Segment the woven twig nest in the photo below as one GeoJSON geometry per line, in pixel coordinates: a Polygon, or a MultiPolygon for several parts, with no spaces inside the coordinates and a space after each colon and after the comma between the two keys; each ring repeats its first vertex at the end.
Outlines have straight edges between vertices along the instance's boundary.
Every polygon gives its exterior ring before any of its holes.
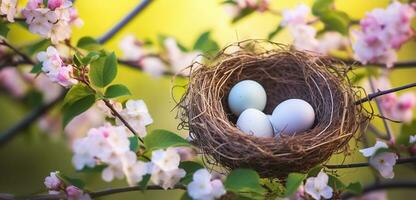
{"type": "Polygon", "coordinates": [[[179,104],[182,123],[184,127],[189,128],[190,136],[194,144],[201,149],[208,161],[213,161],[229,169],[240,168],[253,168],[263,177],[283,177],[292,172],[304,172],[318,164],[327,161],[333,153],[347,152],[348,141],[354,137],[367,118],[363,113],[361,105],[355,105],[357,93],[351,85],[347,76],[348,68],[343,64],[310,52],[294,50],[289,46],[269,42],[254,40],[249,40],[232,45],[226,48],[206,64],[193,64],[199,67],[191,73],[187,91],[179,104]],[[237,117],[232,114],[227,103],[227,98],[231,88],[241,80],[254,80],[258,82],[265,88],[267,95],[267,104],[264,112],[269,115],[279,103],[287,99],[296,98],[305,100],[313,106],[316,116],[313,127],[308,131],[291,136],[282,136],[278,138],[261,138],[248,135],[240,131],[235,125],[237,117]]]}

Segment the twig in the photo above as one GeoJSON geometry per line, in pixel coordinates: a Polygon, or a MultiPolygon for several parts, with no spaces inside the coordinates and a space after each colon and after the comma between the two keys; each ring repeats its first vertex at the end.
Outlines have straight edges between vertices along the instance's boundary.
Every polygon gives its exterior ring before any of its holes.
{"type": "Polygon", "coordinates": [[[104,99],[101,100],[105,103],[105,104],[112,112],[112,114],[120,120],[134,135],[136,135],[139,140],[143,143],[145,142],[140,138],[138,134],[131,126],[117,111],[109,101],[110,100],[104,99]]]}
{"type": "Polygon", "coordinates": [[[397,189],[395,188],[403,189],[407,188],[408,189],[412,189],[416,188],[416,181],[390,181],[388,182],[378,183],[364,187],[362,192],[363,193],[359,195],[351,193],[344,193],[341,195],[341,199],[348,199],[355,196],[360,196],[363,194],[369,193],[373,191],[383,190],[388,189],[397,189]]]}
{"type": "MultiPolygon", "coordinates": [[[[392,69],[403,69],[412,68],[416,68],[416,61],[412,60],[410,61],[402,61],[394,63],[394,65],[392,69]]],[[[359,62],[360,61],[350,60],[342,60],[345,64],[350,65],[357,65],[364,66],[364,65],[359,62]]],[[[366,65],[365,66],[371,66],[383,68],[386,68],[385,64],[374,63],[370,63],[366,65]]]]}
{"type": "Polygon", "coordinates": [[[126,25],[138,14],[148,6],[152,1],[153,0],[144,0],[139,4],[127,15],[118,23],[106,33],[101,37],[97,39],[100,43],[104,43],[111,39],[112,37],[126,25]]]}
{"type": "Polygon", "coordinates": [[[0,146],[4,144],[8,141],[12,139],[14,137],[20,132],[28,127],[31,123],[35,121],[53,107],[64,97],[66,92],[62,92],[57,98],[50,102],[42,105],[37,108],[15,125],[9,129],[0,134],[0,146]]]}
{"type": "MultiPolygon", "coordinates": [[[[143,190],[143,188],[139,186],[135,186],[131,187],[124,187],[108,189],[89,193],[91,197],[91,198],[95,198],[113,194],[127,192],[134,191],[138,191],[143,190]]],[[[164,189],[159,186],[149,186],[145,189],[148,190],[162,190],[164,189]]],[[[173,187],[176,189],[186,190],[186,187],[183,185],[177,185],[173,187]]]]}
{"type": "Polygon", "coordinates": [[[28,56],[12,45],[7,42],[7,41],[3,39],[1,40],[0,41],[0,45],[6,46],[7,47],[14,51],[15,53],[22,57],[22,59],[26,61],[28,63],[32,65],[33,65],[37,64],[28,56]]]}
{"type": "Polygon", "coordinates": [[[385,140],[387,139],[385,135],[378,130],[374,125],[370,124],[368,126],[368,130],[373,133],[379,138],[381,139],[385,139],[385,140]]]}
{"type": "MultiPolygon", "coordinates": [[[[384,125],[387,137],[388,140],[392,140],[392,132],[389,124],[385,118],[384,117],[384,112],[382,107],[381,106],[380,101],[379,103],[378,99],[375,99],[376,104],[379,112],[380,116],[382,116],[383,125],[384,125]]],[[[371,90],[374,94],[375,90],[375,87],[371,75],[369,78],[369,82],[371,90]]]]}
{"type": "Polygon", "coordinates": [[[410,84],[409,84],[394,88],[386,90],[380,91],[370,94],[366,97],[359,100],[355,102],[356,105],[361,104],[365,102],[370,101],[375,98],[379,96],[380,96],[391,93],[407,89],[414,87],[416,87],[416,83],[412,83],[410,84]]]}
{"type": "MultiPolygon", "coordinates": [[[[367,167],[371,165],[367,162],[363,162],[361,163],[344,164],[338,165],[322,165],[325,167],[329,169],[341,169],[350,168],[367,167]]],[[[403,158],[397,160],[396,163],[397,164],[403,164],[416,162],[416,155],[415,157],[403,158]]]]}
{"type": "MultiPolygon", "coordinates": [[[[61,194],[47,194],[35,195],[31,196],[17,197],[11,194],[4,193],[0,193],[0,199],[11,200],[18,200],[22,199],[29,200],[52,200],[67,199],[67,195],[63,193],[61,194]]],[[[98,191],[93,192],[89,192],[90,197],[94,199],[95,198],[111,195],[115,194],[128,192],[135,191],[141,191],[144,189],[140,186],[133,186],[129,187],[123,187],[106,189],[98,191]]],[[[146,188],[146,190],[165,190],[159,186],[151,185],[146,188]]],[[[186,187],[183,185],[177,185],[172,189],[175,189],[186,190],[186,187]]]]}

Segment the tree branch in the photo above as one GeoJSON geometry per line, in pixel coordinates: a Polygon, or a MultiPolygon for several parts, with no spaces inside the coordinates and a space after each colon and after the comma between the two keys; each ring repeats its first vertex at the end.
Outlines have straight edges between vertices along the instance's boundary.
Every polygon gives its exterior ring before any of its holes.
{"type": "MultiPolygon", "coordinates": [[[[412,61],[400,61],[393,64],[393,68],[391,69],[401,69],[416,68],[416,61],[410,60],[412,61]]],[[[371,63],[370,63],[366,65],[361,64],[359,61],[353,60],[342,60],[345,64],[350,65],[371,66],[383,68],[386,68],[386,66],[385,64],[371,63]]]]}
{"type": "Polygon", "coordinates": [[[378,183],[364,187],[363,190],[362,194],[358,195],[351,193],[344,193],[341,195],[341,199],[348,199],[355,196],[360,196],[363,194],[369,193],[375,191],[389,189],[399,189],[397,188],[404,189],[412,189],[416,188],[416,181],[388,181],[390,182],[378,183]]]}
{"type": "Polygon", "coordinates": [[[62,92],[57,98],[48,103],[42,105],[35,109],[18,123],[12,127],[0,134],[0,146],[4,144],[13,138],[20,132],[27,128],[29,125],[35,121],[53,107],[65,96],[66,92],[62,92]]]}
{"type": "Polygon", "coordinates": [[[414,83],[412,83],[398,87],[386,90],[380,91],[370,94],[366,97],[359,100],[354,103],[357,105],[358,105],[368,101],[370,101],[379,96],[380,96],[391,93],[407,89],[414,87],[416,87],[416,82],[414,83]]]}
{"type": "Polygon", "coordinates": [[[0,41],[0,45],[1,45],[5,46],[9,48],[13,51],[29,64],[33,65],[37,64],[28,56],[12,45],[5,40],[3,39],[1,40],[0,41]]]}
{"type": "MultiPolygon", "coordinates": [[[[52,200],[67,199],[67,195],[63,193],[61,194],[47,194],[35,195],[31,196],[17,197],[11,194],[4,193],[0,193],[0,199],[11,200],[18,200],[22,199],[29,200],[52,200]]],[[[115,194],[128,192],[135,191],[143,191],[143,188],[140,186],[132,186],[130,187],[123,187],[106,189],[93,192],[88,192],[88,193],[92,199],[96,198],[115,194]]],[[[151,185],[146,188],[146,190],[165,190],[159,186],[151,185]]],[[[187,190],[185,189],[187,188],[183,185],[175,185],[173,189],[187,190]]]]}
{"type": "Polygon", "coordinates": [[[112,37],[126,25],[136,16],[149,5],[152,1],[153,0],[141,0],[143,1],[139,4],[126,16],[117,24],[101,37],[99,39],[98,37],[98,41],[101,43],[104,43],[111,39],[112,37]]]}
{"type": "MultiPolygon", "coordinates": [[[[344,164],[338,165],[322,165],[325,167],[329,169],[339,169],[352,168],[367,167],[371,165],[367,162],[363,162],[361,163],[344,164]]],[[[411,163],[415,162],[416,164],[416,155],[415,157],[403,158],[397,160],[396,163],[397,164],[402,164],[411,163]]]]}

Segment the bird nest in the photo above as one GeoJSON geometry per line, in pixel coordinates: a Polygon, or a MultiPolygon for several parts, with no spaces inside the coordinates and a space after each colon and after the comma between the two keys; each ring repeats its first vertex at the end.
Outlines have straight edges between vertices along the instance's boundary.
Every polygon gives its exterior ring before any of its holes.
{"type": "Polygon", "coordinates": [[[284,177],[291,172],[305,172],[315,166],[328,160],[332,154],[337,153],[347,152],[349,139],[359,135],[359,129],[368,121],[361,105],[355,105],[359,91],[351,85],[347,75],[350,68],[338,61],[310,52],[296,50],[289,46],[264,41],[250,40],[230,45],[219,53],[215,58],[209,60],[204,64],[197,63],[193,64],[193,68],[198,67],[191,74],[186,92],[179,103],[179,116],[182,122],[182,126],[189,129],[191,140],[203,153],[206,160],[219,164],[227,169],[244,168],[253,168],[263,177],[284,177]],[[264,112],[269,115],[280,102],[293,98],[303,99],[311,104],[315,111],[315,121],[312,129],[293,135],[282,135],[277,138],[264,138],[248,135],[239,130],[236,126],[237,117],[232,114],[228,106],[227,99],[231,88],[241,80],[255,80],[263,86],[267,94],[267,103],[264,112]]]}

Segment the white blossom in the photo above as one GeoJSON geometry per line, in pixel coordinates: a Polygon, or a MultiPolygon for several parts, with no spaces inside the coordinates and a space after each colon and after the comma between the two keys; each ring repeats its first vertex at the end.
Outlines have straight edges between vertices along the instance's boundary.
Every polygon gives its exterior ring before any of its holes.
{"type": "Polygon", "coordinates": [[[143,68],[144,72],[145,72],[153,76],[154,77],[160,77],[166,70],[166,66],[161,59],[154,57],[144,57],[144,58],[140,60],[140,66],[143,68]]]}
{"type": "MultiPolygon", "coordinates": [[[[134,130],[138,132],[139,136],[142,137],[146,136],[147,132],[146,130],[146,126],[151,124],[153,121],[148,111],[148,109],[144,101],[142,100],[128,100],[126,103],[126,108],[121,111],[120,113],[123,118],[131,125],[134,130]]],[[[118,118],[116,118],[116,124],[119,125],[123,125],[122,121],[118,118]]]]}
{"type": "Polygon", "coordinates": [[[310,7],[305,4],[299,4],[296,8],[292,9],[286,9],[282,11],[282,16],[283,18],[281,22],[281,26],[296,25],[302,25],[307,24],[310,13],[310,7]]]}
{"type": "Polygon", "coordinates": [[[14,22],[14,18],[16,14],[17,10],[17,0],[1,0],[0,11],[1,14],[6,15],[8,21],[10,22],[14,22]]]}
{"type": "Polygon", "coordinates": [[[123,53],[123,58],[127,60],[138,60],[142,58],[146,53],[144,48],[142,46],[141,42],[136,39],[134,35],[127,35],[120,41],[119,46],[123,53]]]}
{"type": "Polygon", "coordinates": [[[377,141],[375,145],[372,147],[367,148],[359,150],[363,155],[365,157],[370,157],[374,155],[378,149],[384,148],[388,148],[388,145],[386,143],[379,141],[377,141]]]}
{"type": "Polygon", "coordinates": [[[180,161],[180,156],[177,151],[173,148],[168,148],[165,150],[156,150],[152,152],[152,157],[151,159],[154,164],[162,170],[165,171],[169,171],[177,169],[179,165],[180,161]]]}
{"type": "Polygon", "coordinates": [[[409,138],[409,144],[413,144],[416,143],[416,135],[410,135],[409,138]]]}
{"type": "Polygon", "coordinates": [[[189,196],[196,200],[213,200],[218,198],[226,194],[226,191],[221,180],[218,179],[212,180],[212,176],[208,171],[207,169],[199,169],[193,174],[193,178],[192,182],[189,183],[188,188],[188,192],[189,196]]]}
{"type": "Polygon", "coordinates": [[[197,51],[191,52],[182,52],[182,51],[179,47],[175,39],[171,38],[167,38],[164,42],[164,45],[167,51],[169,61],[172,67],[175,72],[182,75],[189,76],[192,70],[188,67],[195,62],[201,62],[202,58],[197,55],[201,55],[201,52],[197,51]]]}
{"type": "Polygon", "coordinates": [[[185,170],[178,168],[172,170],[166,171],[163,170],[156,165],[154,163],[151,167],[151,178],[150,180],[153,184],[161,186],[165,190],[174,188],[174,187],[186,174],[185,170]]]}
{"type": "Polygon", "coordinates": [[[327,174],[321,171],[317,176],[318,177],[312,177],[308,178],[305,184],[305,192],[307,193],[315,199],[317,200],[321,199],[321,196],[326,199],[328,199],[332,197],[333,193],[333,189],[329,186],[328,185],[328,178],[329,178],[327,174]]]}
{"type": "Polygon", "coordinates": [[[384,152],[371,157],[370,157],[369,161],[370,165],[379,171],[382,177],[386,178],[392,179],[394,176],[393,168],[396,163],[396,161],[398,158],[397,154],[389,152],[384,152]]]}

